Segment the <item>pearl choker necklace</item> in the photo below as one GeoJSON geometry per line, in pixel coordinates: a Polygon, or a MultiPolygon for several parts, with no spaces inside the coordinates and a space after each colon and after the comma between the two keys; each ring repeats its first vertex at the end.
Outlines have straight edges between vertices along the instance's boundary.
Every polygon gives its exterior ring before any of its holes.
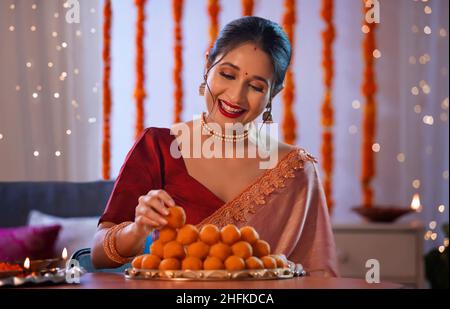
{"type": "Polygon", "coordinates": [[[201,125],[204,130],[209,134],[213,136],[213,138],[217,139],[221,141],[230,142],[242,141],[248,137],[249,132],[247,129],[243,134],[235,135],[230,135],[218,133],[207,124],[205,118],[205,112],[202,113],[201,121],[201,125]]]}

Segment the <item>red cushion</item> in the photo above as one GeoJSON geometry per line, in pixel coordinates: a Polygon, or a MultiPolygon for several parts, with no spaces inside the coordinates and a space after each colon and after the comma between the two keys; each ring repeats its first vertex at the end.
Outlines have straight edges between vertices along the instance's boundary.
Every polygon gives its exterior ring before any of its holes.
{"type": "Polygon", "coordinates": [[[10,228],[0,228],[0,261],[4,261],[13,262],[23,260],[27,257],[31,259],[37,259],[52,258],[58,256],[60,254],[55,254],[54,248],[61,226],[59,225],[52,225],[48,226],[26,226],[10,228]]]}

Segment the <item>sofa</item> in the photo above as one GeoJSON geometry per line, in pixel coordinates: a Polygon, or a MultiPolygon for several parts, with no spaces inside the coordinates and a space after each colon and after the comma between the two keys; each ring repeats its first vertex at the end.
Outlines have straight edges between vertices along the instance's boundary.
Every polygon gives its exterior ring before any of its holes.
{"type": "Polygon", "coordinates": [[[90,259],[90,252],[89,245],[94,235],[98,219],[102,213],[113,188],[114,181],[74,182],[56,182],[52,181],[38,182],[0,182],[0,234],[3,238],[0,242],[2,246],[3,256],[15,250],[14,245],[9,247],[7,236],[12,234],[11,239],[18,239],[21,243],[15,247],[27,247],[23,243],[24,239],[33,244],[41,240],[34,239],[40,226],[24,235],[23,231],[31,227],[30,225],[48,224],[52,223],[60,230],[56,232],[58,240],[53,239],[54,249],[54,256],[59,255],[60,248],[56,248],[59,241],[63,241],[63,246],[72,246],[72,250],[69,254],[83,261],[84,266],[89,271],[94,271],[90,259]],[[76,244],[81,243],[83,248],[78,248],[76,244]],[[89,229],[84,228],[85,224],[89,224],[89,229]],[[88,250],[80,250],[88,246],[88,250]],[[22,236],[17,236],[19,230],[22,236]]]}
{"type": "Polygon", "coordinates": [[[0,182],[0,208],[1,212],[0,221],[0,227],[10,227],[26,225],[29,213],[33,208],[44,213],[60,217],[84,217],[99,216],[102,214],[114,184],[114,181],[95,181],[93,182],[0,182]]]}

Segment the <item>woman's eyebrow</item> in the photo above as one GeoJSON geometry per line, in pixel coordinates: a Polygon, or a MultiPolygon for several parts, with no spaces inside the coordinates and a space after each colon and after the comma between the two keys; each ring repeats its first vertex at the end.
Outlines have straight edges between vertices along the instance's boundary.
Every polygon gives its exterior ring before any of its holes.
{"type": "MultiPolygon", "coordinates": [[[[240,71],[240,67],[229,62],[223,62],[225,63],[221,63],[220,66],[229,66],[237,70],[238,71],[240,71]]],[[[269,87],[269,83],[266,79],[262,77],[257,75],[256,75],[251,76],[255,79],[259,80],[263,82],[269,87]]]]}
{"type": "Polygon", "coordinates": [[[235,69],[239,71],[240,71],[240,67],[237,66],[229,62],[225,62],[220,64],[222,66],[226,65],[229,66],[230,66],[235,69]]]}

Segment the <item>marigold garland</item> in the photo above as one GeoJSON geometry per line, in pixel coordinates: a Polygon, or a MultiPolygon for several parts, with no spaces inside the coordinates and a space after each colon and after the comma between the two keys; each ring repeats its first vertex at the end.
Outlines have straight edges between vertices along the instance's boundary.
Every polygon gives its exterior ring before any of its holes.
{"type": "Polygon", "coordinates": [[[181,121],[181,114],[183,107],[183,101],[182,103],[183,96],[182,73],[183,66],[182,51],[182,34],[181,23],[183,12],[183,0],[173,0],[172,3],[173,15],[175,24],[174,31],[175,40],[174,47],[174,67],[173,71],[174,87],[174,100],[175,104],[174,115],[174,122],[176,123],[181,121]]]}
{"type": "Polygon", "coordinates": [[[254,4],[254,0],[242,0],[242,4],[243,16],[252,16],[253,14],[254,4]]]}
{"type": "Polygon", "coordinates": [[[209,36],[210,40],[208,49],[211,49],[218,34],[218,15],[220,11],[220,7],[219,0],[208,0],[208,7],[209,21],[210,25],[209,26],[209,36]]]}
{"type": "Polygon", "coordinates": [[[364,35],[363,46],[364,72],[363,82],[361,88],[365,101],[363,113],[363,119],[362,164],[362,171],[361,178],[363,194],[363,205],[368,208],[372,206],[373,202],[373,190],[370,183],[375,175],[375,162],[372,148],[375,138],[376,122],[376,105],[375,96],[377,89],[375,78],[375,73],[373,52],[376,48],[375,32],[376,28],[376,23],[367,23],[365,19],[366,13],[365,1],[363,1],[364,26],[369,31],[364,35]]]}
{"type": "MultiPolygon", "coordinates": [[[[289,144],[294,144],[296,140],[296,121],[293,112],[294,96],[295,98],[294,78],[292,69],[291,65],[286,73],[285,86],[283,93],[283,100],[285,108],[284,108],[282,129],[285,142],[289,144]]],[[[292,48],[292,55],[294,50],[294,35],[296,19],[296,0],[285,0],[284,5],[285,11],[282,20],[282,24],[285,31],[290,41],[292,48]]]]}
{"type": "Polygon", "coordinates": [[[110,128],[111,104],[110,72],[111,68],[110,41],[111,42],[110,32],[111,32],[112,9],[110,0],[106,0],[104,5],[103,12],[104,17],[103,26],[103,50],[102,54],[103,64],[103,129],[102,156],[102,176],[104,180],[110,179],[110,163],[111,159],[110,128]]]}
{"type": "Polygon", "coordinates": [[[136,110],[135,133],[135,139],[140,135],[144,128],[144,101],[146,94],[144,85],[145,81],[145,75],[144,68],[145,70],[144,59],[144,38],[145,30],[144,26],[145,20],[145,8],[146,0],[134,0],[137,10],[136,33],[135,44],[136,42],[136,58],[135,62],[136,68],[136,81],[134,93],[134,97],[136,101],[136,110]]]}
{"type": "Polygon", "coordinates": [[[324,74],[324,84],[325,92],[321,108],[321,112],[322,116],[321,123],[323,127],[321,151],[322,159],[322,166],[324,173],[323,184],[329,211],[331,213],[334,203],[332,196],[332,178],[334,162],[333,157],[333,153],[334,149],[333,144],[333,133],[332,129],[334,124],[334,109],[332,103],[332,87],[334,72],[334,64],[332,48],[335,37],[335,29],[333,21],[334,11],[334,0],[322,0],[321,18],[326,22],[326,29],[322,32],[323,48],[322,66],[324,74]]]}

